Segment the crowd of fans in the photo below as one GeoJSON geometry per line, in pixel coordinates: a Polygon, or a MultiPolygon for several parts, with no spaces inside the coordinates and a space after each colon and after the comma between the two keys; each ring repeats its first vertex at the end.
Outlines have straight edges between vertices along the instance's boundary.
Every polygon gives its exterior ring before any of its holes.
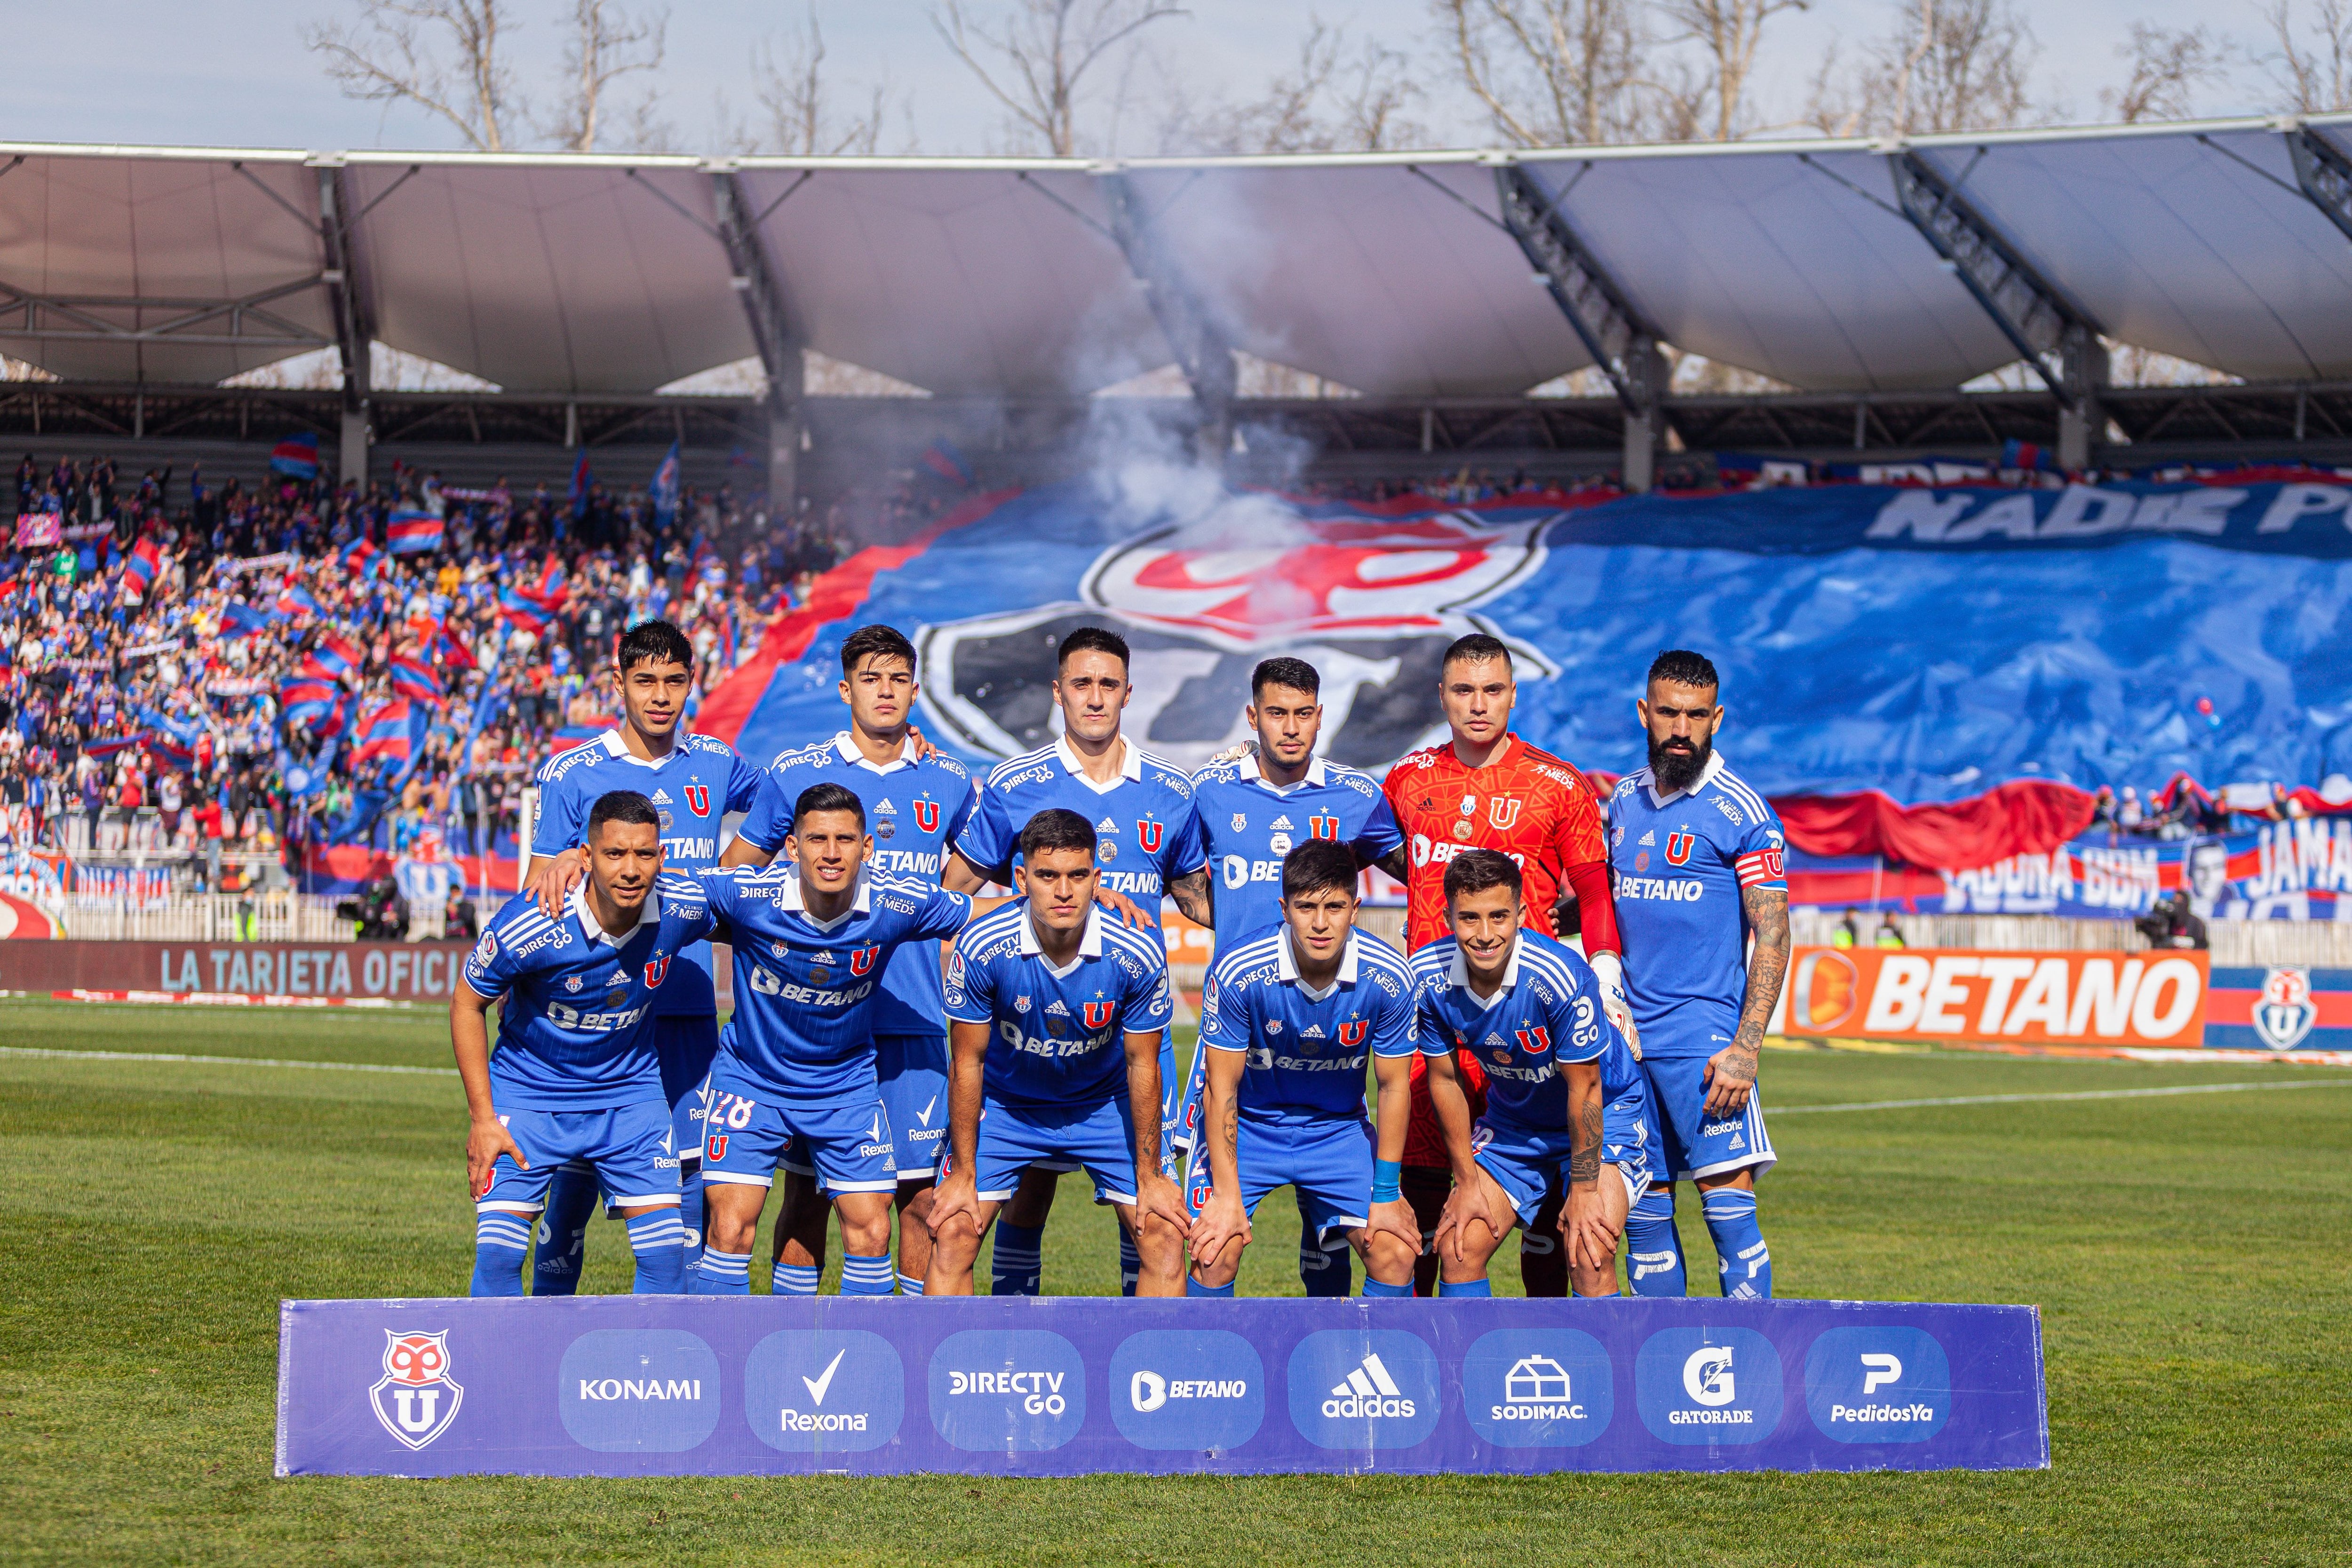
{"type": "Polygon", "coordinates": [[[403,852],[429,834],[465,855],[515,830],[529,771],[563,739],[593,736],[615,712],[604,653],[630,622],[656,615],[679,623],[698,652],[698,703],[844,549],[831,517],[775,522],[730,490],[567,494],[460,488],[413,472],[363,486],[278,473],[257,484],[149,470],[130,486],[110,458],[47,465],[28,455],[17,469],[17,511],[0,575],[0,821],[12,852],[187,859],[200,886],[221,886],[224,851],[268,854],[291,867],[310,846],[345,841],[403,852]]]}

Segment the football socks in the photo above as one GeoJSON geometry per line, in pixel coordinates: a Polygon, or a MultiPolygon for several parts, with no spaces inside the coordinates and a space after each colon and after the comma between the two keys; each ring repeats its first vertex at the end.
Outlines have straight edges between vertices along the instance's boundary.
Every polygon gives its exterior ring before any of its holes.
{"type": "Polygon", "coordinates": [[[814,1296],[818,1292],[821,1267],[791,1265],[779,1260],[773,1264],[772,1278],[772,1293],[778,1296],[814,1296]]]}
{"type": "Polygon", "coordinates": [[[1302,1232],[1297,1260],[1299,1274],[1307,1297],[1345,1297],[1350,1293],[1352,1250],[1343,1239],[1338,1239],[1328,1245],[1319,1245],[1310,1230],[1302,1232]]]}
{"type": "Polygon", "coordinates": [[[1489,1280],[1482,1279],[1473,1281],[1454,1282],[1440,1281],[1437,1290],[1438,1297],[1485,1298],[1493,1295],[1489,1280]]]}
{"type": "Polygon", "coordinates": [[[521,1275],[523,1258],[530,1240],[531,1217],[509,1211],[484,1211],[478,1213],[476,1261],[468,1293],[474,1297],[520,1297],[523,1293],[521,1275]]]}
{"type": "Polygon", "coordinates": [[[1235,1283],[1231,1281],[1222,1286],[1210,1286],[1187,1274],[1185,1285],[1185,1295],[1189,1298],[1229,1299],[1235,1295],[1235,1283]]]}
{"type": "Polygon", "coordinates": [[[748,1274],[751,1253],[727,1253],[706,1246],[698,1268],[689,1281],[689,1293],[698,1295],[748,1295],[750,1291],[748,1274]]]}
{"type": "Polygon", "coordinates": [[[888,1296],[892,1294],[897,1272],[888,1252],[870,1257],[844,1252],[839,1292],[843,1296],[888,1296]]]}
{"type": "Polygon", "coordinates": [[[1141,1264],[1140,1257],[1131,1235],[1122,1227],[1118,1238],[1122,1297],[1136,1296],[1141,1264]]]}
{"type": "Polygon", "coordinates": [[[1758,1223],[1756,1197],[1753,1192],[1726,1186],[1705,1194],[1702,1202],[1703,1214],[1718,1256],[1723,1294],[1726,1298],[1770,1299],[1772,1292],[1770,1257],[1758,1223]]]}
{"type": "Polygon", "coordinates": [[[1625,1227],[1628,1257],[1627,1274],[1633,1294],[1639,1297],[1678,1298],[1686,1295],[1687,1284],[1685,1261],[1675,1225],[1673,1191],[1654,1186],[1628,1210],[1625,1227]]]}
{"type": "Polygon", "coordinates": [[[633,1291],[636,1294],[679,1294],[684,1292],[685,1259],[683,1228],[676,1207],[663,1207],[625,1221],[636,1265],[633,1291]]]}
{"type": "Polygon", "coordinates": [[[540,1245],[533,1268],[532,1294],[536,1296],[571,1296],[577,1291],[584,1258],[584,1231],[593,1215],[599,1198],[598,1181],[591,1171],[565,1167],[557,1169],[551,1179],[539,1226],[540,1245]]]}
{"type": "Polygon", "coordinates": [[[1001,1220],[995,1225],[992,1266],[992,1294],[1003,1296],[1039,1294],[1042,1268],[1041,1249],[1043,1227],[1014,1226],[1001,1220]]]}

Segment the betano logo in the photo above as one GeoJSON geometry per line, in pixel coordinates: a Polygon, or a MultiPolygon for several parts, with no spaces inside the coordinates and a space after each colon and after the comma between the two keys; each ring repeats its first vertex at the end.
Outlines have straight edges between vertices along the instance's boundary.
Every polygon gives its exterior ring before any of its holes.
{"type": "Polygon", "coordinates": [[[1248,1396],[1247,1380],[1171,1380],[1156,1372],[1146,1369],[1135,1372],[1130,1380],[1130,1403],[1136,1411],[1149,1413],[1164,1407],[1171,1400],[1208,1399],[1239,1399],[1248,1396]]]}
{"type": "Polygon", "coordinates": [[[1404,1396],[1376,1353],[1369,1353],[1341,1383],[1333,1386],[1330,1396],[1321,1404],[1322,1415],[1330,1418],[1410,1417],[1415,1414],[1415,1401],[1404,1396]]]}

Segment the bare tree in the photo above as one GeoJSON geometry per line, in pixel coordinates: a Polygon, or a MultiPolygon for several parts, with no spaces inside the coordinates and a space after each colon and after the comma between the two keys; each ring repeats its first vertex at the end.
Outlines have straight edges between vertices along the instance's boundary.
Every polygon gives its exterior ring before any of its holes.
{"type": "Polygon", "coordinates": [[[2295,113],[2332,112],[2352,107],[2352,6],[2344,0],[2319,0],[2317,20],[2306,29],[2307,42],[2298,42],[2290,0],[2274,0],[2263,16],[2278,43],[2278,50],[2262,58],[2279,90],[2278,108],[2295,113]]]}
{"type": "Polygon", "coordinates": [[[1159,136],[1163,152],[1216,153],[1383,151],[1427,138],[1425,129],[1404,117],[1408,107],[1423,95],[1409,76],[1410,63],[1403,55],[1370,40],[1350,50],[1345,29],[1311,16],[1294,70],[1275,78],[1257,100],[1237,105],[1218,99],[1202,108],[1174,87],[1159,136]]]}
{"type": "Polygon", "coordinates": [[[1806,119],[1832,135],[1884,135],[2000,129],[2018,124],[2030,111],[2029,75],[2037,49],[2029,28],[2005,0],[1907,0],[1893,32],[1866,47],[1855,67],[1844,69],[1833,50],[1814,82],[1806,119]]]}
{"type": "Polygon", "coordinates": [[[1646,45],[1635,0],[1434,0],[1437,17],[1452,43],[1464,79],[1499,131],[1522,145],[1596,144],[1633,140],[1643,131],[1639,85],[1646,45]]]}
{"type": "MultiPolygon", "coordinates": [[[[666,56],[667,8],[634,18],[613,0],[573,0],[571,32],[562,61],[567,88],[562,118],[547,130],[551,139],[573,152],[594,152],[602,131],[608,88],[625,74],[657,72],[666,56]]],[[[634,107],[629,141],[634,150],[644,151],[643,138],[662,129],[654,120],[650,95],[634,107]]]]}
{"type": "Polygon", "coordinates": [[[385,102],[408,101],[451,124],[476,151],[505,151],[510,127],[525,111],[498,51],[502,31],[512,31],[501,0],[359,0],[357,22],[305,26],[305,46],[325,57],[326,70],[350,98],[385,102]]]}
{"type": "Polygon", "coordinates": [[[813,3],[803,28],[788,36],[781,52],[772,39],[764,39],[753,49],[754,89],[765,122],[756,129],[738,127],[727,135],[745,152],[801,156],[871,155],[877,151],[886,119],[887,95],[886,86],[874,86],[865,108],[845,115],[837,112],[827,92],[824,69],[826,49],[813,3]]]}
{"type": "Polygon", "coordinates": [[[1155,22],[1190,13],[1163,0],[1008,0],[1003,16],[992,26],[970,16],[966,0],[942,0],[931,16],[936,30],[1009,113],[1022,136],[1057,156],[1070,156],[1077,151],[1079,94],[1086,77],[1111,51],[1155,22]]]}
{"type": "Polygon", "coordinates": [[[2194,91],[2204,83],[2219,79],[2226,70],[2228,45],[2214,38],[2204,26],[2174,30],[2142,22],[2133,24],[2129,42],[2117,46],[2116,52],[2131,62],[2132,73],[2123,89],[2102,90],[2101,100],[2126,124],[2147,120],[2178,120],[2190,117],[2194,91]]]}
{"type": "Polygon", "coordinates": [[[1663,40],[1667,46],[1690,45],[1696,68],[1657,84],[1676,118],[1694,126],[1712,118],[1712,138],[1726,141],[1736,139],[1748,129],[1747,90],[1765,25],[1783,11],[1809,9],[1810,0],[1658,0],[1657,8],[1673,31],[1663,40]]]}

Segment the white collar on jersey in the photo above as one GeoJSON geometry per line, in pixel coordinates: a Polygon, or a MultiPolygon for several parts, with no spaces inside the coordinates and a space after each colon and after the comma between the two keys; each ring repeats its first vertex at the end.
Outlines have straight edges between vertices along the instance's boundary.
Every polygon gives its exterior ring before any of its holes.
{"type": "Polygon", "coordinates": [[[1098,783],[1085,772],[1080,759],[1069,746],[1066,734],[1057,736],[1054,747],[1055,755],[1071,776],[1098,794],[1107,794],[1126,781],[1139,781],[1142,777],[1142,758],[1139,748],[1121,736],[1119,742],[1122,752],[1120,777],[1108,784],[1098,783]]]}
{"type": "Polygon", "coordinates": [[[602,943],[617,950],[626,945],[649,923],[657,923],[661,916],[658,892],[651,889],[641,905],[637,923],[617,936],[605,931],[587,905],[589,882],[585,875],[575,886],[570,900],[571,910],[585,937],[593,945],[602,943]]]}
{"type": "MultiPolygon", "coordinates": [[[[1087,920],[1082,935],[1077,956],[1066,967],[1055,970],[1048,962],[1048,968],[1057,978],[1068,974],[1086,959],[1102,956],[1104,942],[1102,925],[1103,913],[1099,904],[1089,906],[1087,920]]],[[[1031,921],[1029,909],[1024,907],[1018,931],[1018,952],[1024,956],[1043,956],[1043,947],[1031,921]]]]}
{"type": "Polygon", "coordinates": [[[1277,978],[1282,982],[1297,984],[1302,994],[1311,1000],[1319,1001],[1330,996],[1339,986],[1356,984],[1359,971],[1358,932],[1351,928],[1345,942],[1338,971],[1331,985],[1318,991],[1306,986],[1301,980],[1291,942],[1291,930],[1286,923],[1281,932],[1277,946],[1277,978]]]}
{"type": "Polygon", "coordinates": [[[641,758],[628,750],[623,740],[620,728],[605,731],[598,742],[611,758],[656,770],[684,752],[683,737],[677,737],[669,752],[658,758],[641,758]]]}
{"type": "Polygon", "coordinates": [[[913,768],[918,762],[911,735],[903,741],[901,754],[887,764],[876,764],[865,756],[856,744],[849,730],[838,731],[833,742],[835,752],[845,764],[886,775],[902,768],[913,768]]]}
{"type": "Polygon", "coordinates": [[[1711,752],[1708,759],[1698,777],[1687,789],[1679,791],[1673,795],[1662,795],[1658,789],[1654,768],[1644,768],[1645,788],[1654,808],[1663,808],[1669,800],[1686,795],[1693,795],[1713,780],[1723,768],[1723,758],[1719,752],[1711,752]]]}
{"type": "Polygon", "coordinates": [[[1484,1010],[1492,1011],[1515,988],[1518,977],[1523,945],[1515,936],[1501,984],[1491,996],[1480,998],[1471,987],[1464,955],[1458,944],[1451,963],[1448,984],[1460,989],[1484,1010]]]}
{"type": "Polygon", "coordinates": [[[1326,759],[1319,755],[1312,756],[1301,784],[1287,786],[1276,785],[1264,775],[1262,759],[1252,758],[1253,770],[1244,776],[1277,797],[1284,797],[1303,786],[1323,787],[1328,781],[1328,773],[1326,759]]]}
{"type": "Polygon", "coordinates": [[[780,901],[781,907],[788,911],[803,914],[819,931],[829,931],[856,915],[871,913],[870,885],[862,870],[856,875],[852,907],[831,921],[821,920],[808,913],[803,898],[803,878],[796,864],[787,874],[780,901]]]}

